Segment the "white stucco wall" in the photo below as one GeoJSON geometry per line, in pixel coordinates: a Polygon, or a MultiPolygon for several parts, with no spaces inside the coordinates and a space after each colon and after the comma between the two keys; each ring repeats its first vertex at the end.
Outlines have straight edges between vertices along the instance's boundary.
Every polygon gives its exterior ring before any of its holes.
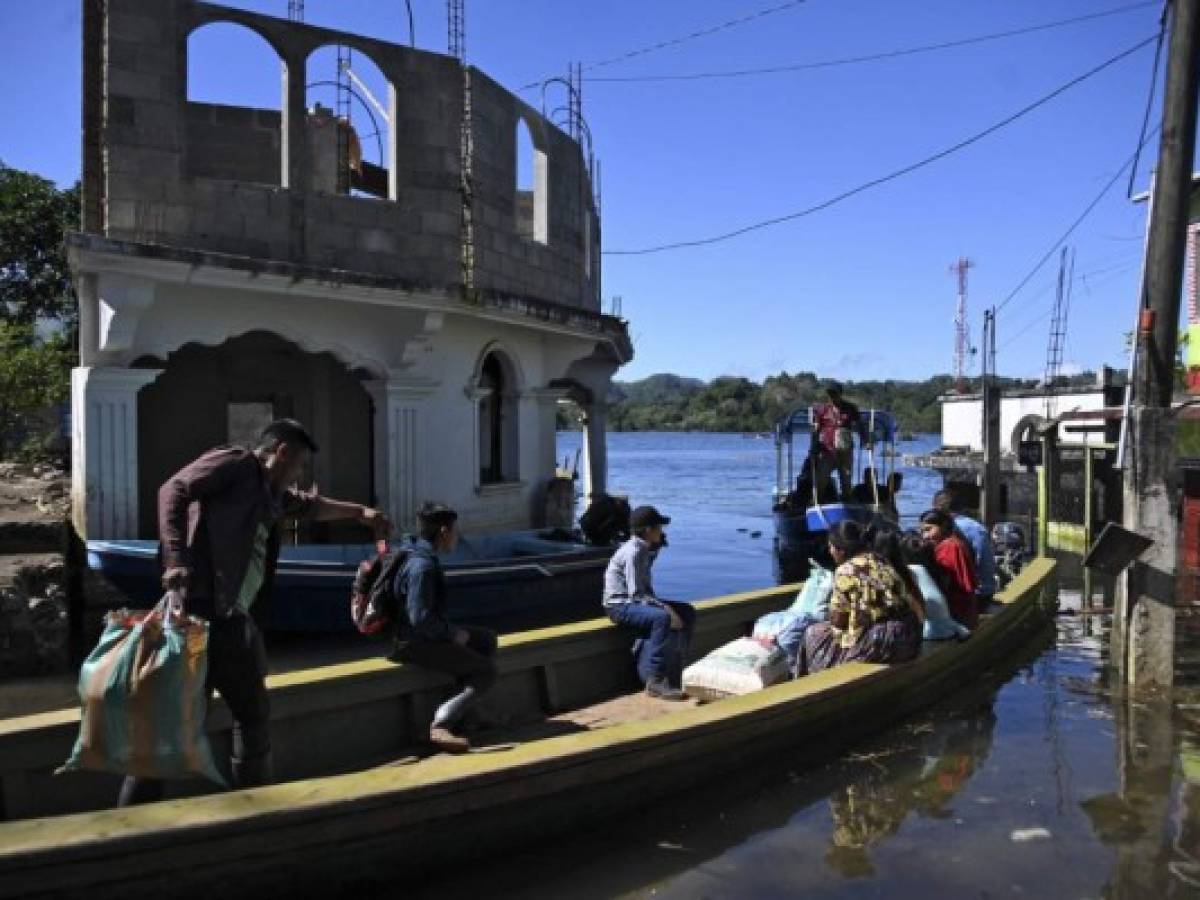
{"type": "MultiPolygon", "coordinates": [[[[177,265],[121,261],[123,271],[114,275],[103,272],[95,279],[99,324],[88,367],[77,377],[78,409],[92,409],[120,385],[123,411],[135,417],[138,386],[118,377],[136,360],[151,357],[168,366],[171,353],[191,342],[214,347],[250,331],[270,331],[310,353],[330,353],[363,381],[376,407],[374,465],[380,501],[400,524],[411,524],[411,509],[425,500],[436,500],[458,508],[464,530],[479,532],[528,527],[539,517],[535,506],[555,466],[555,408],[562,391],[549,388],[550,381],[576,375],[571,365],[592,358],[598,345],[595,334],[544,323],[525,315],[472,308],[439,294],[426,299],[400,293],[286,280],[237,272],[184,270],[177,265]],[[489,349],[505,354],[512,367],[517,423],[515,481],[495,485],[479,485],[478,365],[489,349]]],[[[114,446],[97,415],[81,419],[77,444],[98,460],[114,453],[133,454],[137,449],[114,446]]],[[[78,496],[113,497],[117,476],[95,465],[78,472],[78,496]]],[[[137,525],[107,514],[107,504],[91,499],[95,522],[116,524],[88,528],[90,537],[135,538],[137,525]]],[[[602,384],[587,385],[602,399],[615,364],[592,366],[602,384]]],[[[135,486],[120,497],[120,509],[137,508],[135,486]]],[[[129,434],[136,434],[136,417],[127,423],[129,434]]]]}
{"type": "MultiPolygon", "coordinates": [[[[944,446],[965,446],[982,453],[982,400],[977,395],[962,398],[948,397],[942,399],[942,440],[944,446]]],[[[1001,444],[1004,451],[1010,451],[1012,433],[1020,420],[1027,415],[1047,416],[1047,399],[1042,396],[1005,396],[1001,402],[1001,444]]],[[[1091,411],[1105,408],[1103,391],[1097,389],[1079,393],[1059,394],[1050,399],[1050,416],[1072,411],[1091,411]]],[[[1099,437],[1095,434],[1070,433],[1060,428],[1059,439],[1064,444],[1098,443],[1099,437]]]]}

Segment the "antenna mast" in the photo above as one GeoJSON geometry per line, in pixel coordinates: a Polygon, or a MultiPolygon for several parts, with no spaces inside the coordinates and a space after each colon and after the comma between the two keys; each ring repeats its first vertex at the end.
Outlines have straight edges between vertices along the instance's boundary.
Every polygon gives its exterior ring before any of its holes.
{"type": "Polygon", "coordinates": [[[967,296],[968,270],[976,264],[966,257],[961,258],[949,268],[957,276],[958,290],[955,319],[955,336],[953,372],[956,391],[963,394],[966,390],[966,370],[967,360],[970,350],[970,340],[967,321],[967,296]]]}
{"type": "Polygon", "coordinates": [[[1061,253],[1055,300],[1050,326],[1044,382],[1046,393],[1045,410],[1046,418],[1051,418],[1055,412],[1053,394],[1054,384],[1060,374],[1065,346],[1074,264],[1074,250],[1064,247],[1061,253]]]}
{"type": "Polygon", "coordinates": [[[303,22],[304,18],[304,0],[288,0],[288,19],[292,21],[303,22]]]}
{"type": "Polygon", "coordinates": [[[466,56],[465,43],[465,0],[447,0],[448,24],[448,51],[450,55],[465,63],[466,56]]]}

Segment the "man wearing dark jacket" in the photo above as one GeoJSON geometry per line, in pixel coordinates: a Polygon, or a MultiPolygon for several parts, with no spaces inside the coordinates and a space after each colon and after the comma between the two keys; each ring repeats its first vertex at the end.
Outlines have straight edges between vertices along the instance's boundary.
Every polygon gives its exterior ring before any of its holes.
{"type": "Polygon", "coordinates": [[[461,753],[469,750],[469,741],[455,732],[466,712],[495,684],[497,673],[494,657],[497,647],[496,633],[489,628],[455,625],[447,619],[445,576],[437,553],[452,553],[458,542],[457,512],[445,506],[427,503],[418,510],[419,536],[395,577],[394,596],[403,599],[405,614],[401,618],[392,660],[449,674],[459,681],[459,691],[435,710],[430,732],[430,742],[446,752],[461,753]]]}
{"type": "MultiPolygon", "coordinates": [[[[158,517],[164,569],[163,586],[183,591],[186,612],[210,620],[207,685],[221,694],[234,718],[232,770],[236,787],[264,784],[271,780],[268,695],[265,683],[267,667],[262,635],[250,613],[255,603],[270,590],[280,546],[278,524],[284,517],[323,520],[356,519],[383,537],[390,527],[382,513],[369,507],[299,492],[292,485],[317,446],[301,424],[291,419],[279,419],[265,427],[255,450],[227,446],[210,450],[172,476],[158,491],[158,517]]],[[[164,794],[164,782],[129,776],[121,788],[120,805],[159,800],[164,794]]]]}

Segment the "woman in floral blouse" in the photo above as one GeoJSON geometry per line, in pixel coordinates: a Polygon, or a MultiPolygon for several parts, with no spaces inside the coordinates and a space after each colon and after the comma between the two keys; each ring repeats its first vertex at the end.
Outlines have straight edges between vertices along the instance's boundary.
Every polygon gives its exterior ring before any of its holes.
{"type": "Polygon", "coordinates": [[[812,673],[847,662],[895,663],[909,660],[917,656],[921,641],[921,628],[904,582],[892,565],[871,550],[864,528],[854,521],[844,521],[831,528],[829,541],[831,553],[836,564],[829,621],[810,626],[805,636],[805,645],[798,664],[798,675],[812,673]]]}

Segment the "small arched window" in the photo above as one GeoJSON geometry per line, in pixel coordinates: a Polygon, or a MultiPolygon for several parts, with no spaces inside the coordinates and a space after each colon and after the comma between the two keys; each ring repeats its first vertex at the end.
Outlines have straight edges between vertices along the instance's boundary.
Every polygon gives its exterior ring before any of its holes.
{"type": "Polygon", "coordinates": [[[490,352],[484,359],[480,369],[478,387],[481,395],[478,408],[478,435],[479,483],[483,485],[519,481],[517,450],[517,399],[515,381],[506,360],[497,352],[490,352]]]}
{"type": "Polygon", "coordinates": [[[546,154],[536,145],[529,127],[524,118],[517,121],[515,155],[515,214],[516,230],[521,237],[544,244],[548,243],[548,164],[546,154]]]}

